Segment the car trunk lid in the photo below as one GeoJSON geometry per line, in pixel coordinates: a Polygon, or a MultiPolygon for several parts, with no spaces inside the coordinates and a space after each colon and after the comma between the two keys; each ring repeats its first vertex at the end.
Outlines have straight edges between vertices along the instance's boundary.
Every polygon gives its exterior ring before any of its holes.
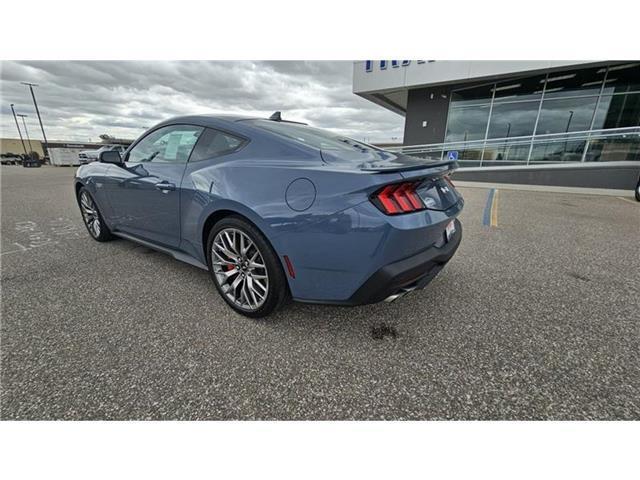
{"type": "Polygon", "coordinates": [[[414,157],[398,153],[375,149],[364,149],[360,151],[348,152],[343,151],[321,150],[323,161],[330,165],[353,171],[367,172],[379,177],[379,182],[374,182],[382,185],[389,184],[397,184],[399,180],[413,183],[416,192],[419,196],[427,209],[443,211],[449,209],[460,200],[460,196],[453,186],[451,182],[446,179],[458,166],[457,162],[449,160],[444,161],[433,159],[426,159],[414,157]]]}
{"type": "Polygon", "coordinates": [[[437,177],[445,175],[457,168],[457,162],[449,160],[443,161],[438,159],[413,157],[400,153],[386,151],[372,148],[368,149],[363,148],[359,150],[350,151],[323,149],[320,152],[324,162],[333,166],[339,166],[346,169],[355,169],[366,172],[377,173],[399,173],[406,178],[417,178],[422,176],[437,177]]]}

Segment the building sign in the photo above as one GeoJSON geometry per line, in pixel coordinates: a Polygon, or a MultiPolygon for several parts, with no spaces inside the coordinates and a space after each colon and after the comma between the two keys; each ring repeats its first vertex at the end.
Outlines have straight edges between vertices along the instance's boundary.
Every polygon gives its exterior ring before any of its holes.
{"type": "MultiPolygon", "coordinates": [[[[392,68],[406,67],[410,65],[411,60],[390,60],[392,61],[385,60],[375,61],[371,60],[367,60],[365,63],[365,72],[372,72],[374,69],[374,64],[376,64],[380,70],[386,70],[389,66],[392,68]]],[[[417,60],[416,63],[421,64],[427,62],[424,60],[417,60]]],[[[432,60],[428,62],[432,62],[432,60]]]]}

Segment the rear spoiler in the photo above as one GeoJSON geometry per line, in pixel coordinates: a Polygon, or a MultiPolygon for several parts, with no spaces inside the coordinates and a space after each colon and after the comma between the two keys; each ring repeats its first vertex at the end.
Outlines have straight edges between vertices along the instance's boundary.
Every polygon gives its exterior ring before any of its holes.
{"type": "Polygon", "coordinates": [[[458,167],[458,163],[454,160],[445,160],[429,163],[417,163],[413,165],[396,165],[369,167],[362,167],[361,170],[363,171],[379,173],[390,173],[421,170],[428,170],[428,173],[443,173],[449,171],[455,171],[458,167]],[[432,172],[431,170],[436,170],[432,172]]]}

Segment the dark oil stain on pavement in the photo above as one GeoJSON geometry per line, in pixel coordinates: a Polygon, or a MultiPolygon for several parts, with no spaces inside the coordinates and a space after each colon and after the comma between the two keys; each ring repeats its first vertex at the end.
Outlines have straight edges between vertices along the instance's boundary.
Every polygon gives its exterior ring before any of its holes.
{"type": "Polygon", "coordinates": [[[397,331],[394,326],[390,326],[384,323],[371,327],[371,332],[372,338],[376,340],[382,340],[386,337],[390,337],[394,339],[398,337],[397,331]]]}

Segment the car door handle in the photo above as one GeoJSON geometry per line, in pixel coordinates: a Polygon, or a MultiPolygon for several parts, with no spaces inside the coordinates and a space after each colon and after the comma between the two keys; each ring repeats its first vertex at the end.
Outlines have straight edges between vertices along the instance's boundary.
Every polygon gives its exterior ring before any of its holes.
{"type": "Polygon", "coordinates": [[[164,191],[175,190],[176,188],[175,184],[169,182],[163,181],[156,184],[155,185],[156,188],[164,191]]]}

